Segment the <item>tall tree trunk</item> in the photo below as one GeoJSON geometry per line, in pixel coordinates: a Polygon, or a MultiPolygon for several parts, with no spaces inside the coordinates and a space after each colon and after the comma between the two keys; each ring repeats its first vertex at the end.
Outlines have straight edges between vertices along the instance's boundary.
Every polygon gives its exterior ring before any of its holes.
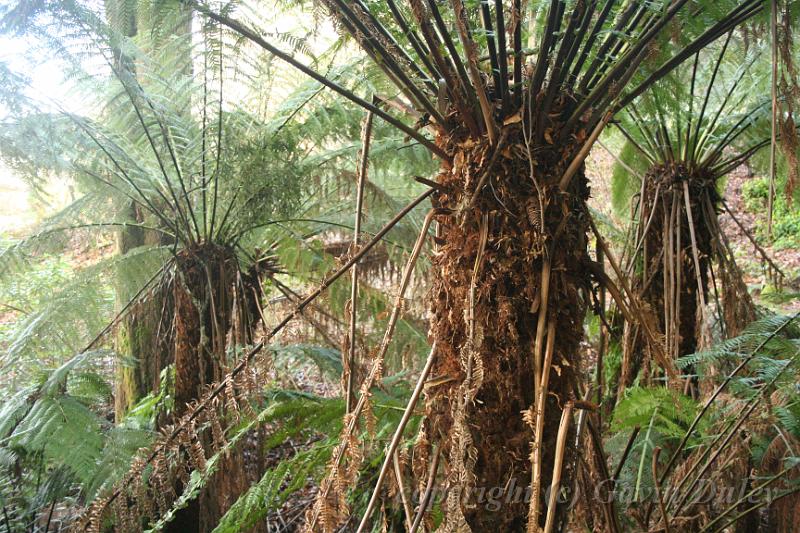
{"type": "MultiPolygon", "coordinates": [[[[170,323],[162,324],[162,309],[168,296],[158,291],[153,291],[150,296],[133,306],[122,321],[115,343],[116,352],[121,356],[118,360],[115,393],[115,418],[119,421],[142,398],[158,388],[160,371],[170,363],[171,352],[166,335],[159,330],[160,326],[167,325],[163,332],[171,331],[170,323]]],[[[109,24],[126,37],[132,38],[136,36],[138,29],[136,13],[124,0],[104,0],[106,18],[109,24]]],[[[117,254],[123,255],[140,246],[160,243],[161,234],[134,226],[124,226],[117,234],[117,254]]],[[[135,65],[133,60],[116,49],[114,55],[115,68],[128,71],[135,76],[135,65]]],[[[130,221],[142,223],[144,216],[134,203],[127,205],[130,221]]],[[[163,316],[168,322],[169,314],[163,316]]]]}
{"type": "MultiPolygon", "coordinates": [[[[440,197],[441,207],[451,210],[449,215],[439,217],[439,235],[444,242],[434,255],[432,288],[428,299],[432,313],[430,334],[439,346],[432,375],[451,380],[428,389],[425,426],[428,441],[440,443],[445,458],[447,531],[462,529],[465,523],[474,531],[524,531],[529,513],[524,491],[531,485],[533,427],[536,416],[532,408],[537,394],[536,361],[545,359],[545,344],[554,344],[545,404],[542,449],[542,494],[549,488],[559,423],[564,405],[573,398],[586,305],[579,291],[587,285],[587,249],[585,203],[589,193],[585,177],[580,170],[565,194],[557,187],[564,165],[559,147],[547,145],[534,148],[535,159],[531,162],[523,140],[521,124],[506,126],[505,143],[495,150],[486,141],[463,138],[439,142],[455,155],[452,166],[446,164],[437,179],[445,191],[440,197]]],[[[572,478],[572,447],[568,449],[561,486],[569,486],[572,478]]]]}
{"type": "MultiPolygon", "coordinates": [[[[170,333],[172,329],[172,313],[165,313],[164,309],[170,309],[171,297],[165,284],[155,287],[140,301],[134,304],[123,319],[115,340],[116,351],[120,356],[117,367],[115,394],[115,416],[118,421],[141,399],[148,394],[158,390],[161,371],[172,363],[172,350],[170,333]]],[[[117,236],[117,254],[123,255],[138,247],[163,244],[161,233],[132,226],[121,228],[117,236]]],[[[132,204],[130,208],[132,221],[142,222],[142,215],[132,204]]]]}

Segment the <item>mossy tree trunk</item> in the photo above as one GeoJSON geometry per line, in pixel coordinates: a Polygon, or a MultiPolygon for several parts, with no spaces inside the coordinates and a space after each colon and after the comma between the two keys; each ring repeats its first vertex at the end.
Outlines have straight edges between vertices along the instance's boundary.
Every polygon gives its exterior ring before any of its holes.
{"type": "MultiPolygon", "coordinates": [[[[166,285],[159,284],[148,291],[140,301],[135,303],[123,318],[115,340],[116,351],[119,355],[115,391],[115,418],[120,421],[130,409],[147,394],[158,390],[161,371],[172,363],[172,345],[171,341],[172,321],[172,314],[164,312],[171,307],[171,296],[166,285]]],[[[134,226],[126,226],[120,230],[117,236],[117,253],[122,256],[138,247],[163,244],[161,234],[134,226]]],[[[135,206],[130,206],[132,221],[141,222],[142,216],[135,206]]]]}
{"type": "MultiPolygon", "coordinates": [[[[439,217],[441,246],[434,255],[432,288],[430,293],[431,335],[439,347],[432,376],[454,379],[427,390],[426,429],[429,441],[441,443],[447,481],[446,524],[454,530],[466,524],[474,531],[525,531],[529,508],[524,495],[531,484],[534,413],[532,409],[540,381],[535,368],[542,367],[548,342],[553,345],[548,388],[544,408],[541,472],[542,495],[549,486],[562,407],[573,398],[586,305],[580,291],[587,286],[587,222],[584,206],[590,192],[581,170],[564,193],[558,186],[564,163],[557,146],[538,146],[532,161],[524,144],[521,124],[506,126],[505,142],[495,150],[487,142],[466,138],[450,140],[446,147],[455,154],[453,165],[444,165],[438,179],[445,192],[440,197],[441,207],[451,210],[449,215],[439,217]],[[500,504],[491,506],[490,497],[500,504]]],[[[572,449],[568,450],[561,486],[570,487],[572,449]]]]}

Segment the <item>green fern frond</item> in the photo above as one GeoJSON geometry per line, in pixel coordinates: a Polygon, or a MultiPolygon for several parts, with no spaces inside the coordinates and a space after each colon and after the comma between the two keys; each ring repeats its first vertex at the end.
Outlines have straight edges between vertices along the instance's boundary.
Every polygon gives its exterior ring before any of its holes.
{"type": "Polygon", "coordinates": [[[309,478],[319,478],[330,456],[336,439],[324,439],[313,444],[308,449],[299,452],[289,459],[282,461],[266,472],[258,482],[250,487],[231,507],[222,518],[212,533],[234,533],[246,530],[261,522],[273,511],[279,509],[289,496],[306,485],[309,478]]]}
{"type": "Polygon", "coordinates": [[[109,488],[127,472],[132,458],[143,448],[149,446],[153,441],[155,436],[154,432],[144,429],[140,429],[123,424],[112,427],[103,434],[103,448],[98,456],[89,481],[82,486],[82,495],[86,501],[90,501],[109,488]]]}
{"type": "Polygon", "coordinates": [[[644,388],[636,387],[628,390],[625,397],[615,408],[612,429],[616,431],[629,430],[635,427],[645,427],[654,420],[653,426],[665,437],[674,438],[681,438],[694,418],[698,408],[697,404],[691,399],[670,389],[664,388],[644,388]]]}
{"type": "MultiPolygon", "coordinates": [[[[23,318],[12,335],[9,350],[0,359],[5,368],[14,366],[24,370],[23,363],[30,363],[38,358],[54,366],[61,358],[80,351],[107,326],[114,316],[115,298],[108,288],[117,278],[113,275],[119,271],[124,271],[125,286],[120,288],[120,293],[129,297],[145,286],[157,271],[163,267],[169,256],[169,249],[160,247],[142,247],[122,256],[107,258],[78,272],[73,279],[62,287],[41,307],[23,318]]],[[[28,367],[28,371],[40,367],[35,364],[28,367]]]]}
{"type": "Polygon", "coordinates": [[[13,447],[21,447],[31,452],[41,451],[49,461],[68,467],[82,484],[88,484],[92,479],[95,467],[103,449],[102,420],[79,401],[68,396],[55,396],[47,395],[35,401],[28,413],[9,437],[9,445],[13,447]]]}
{"type": "Polygon", "coordinates": [[[341,426],[341,418],[343,414],[343,403],[339,400],[327,400],[307,394],[301,394],[284,391],[274,391],[268,395],[266,407],[255,416],[244,420],[237,425],[227,439],[226,445],[208,459],[205,470],[192,472],[188,485],[169,511],[163,514],[156,523],[151,524],[149,531],[153,532],[162,530],[174,517],[176,513],[194,499],[211,479],[218,468],[220,460],[232,451],[250,431],[269,422],[281,421],[279,428],[264,444],[265,449],[270,449],[290,436],[307,431],[321,432],[332,428],[330,424],[341,426]]]}
{"type": "Polygon", "coordinates": [[[342,359],[340,351],[325,347],[306,344],[292,344],[288,345],[273,345],[270,349],[273,354],[274,360],[276,364],[282,364],[288,367],[310,360],[327,376],[332,379],[337,379],[341,376],[342,370],[342,359]]]}
{"type": "Polygon", "coordinates": [[[92,369],[99,352],[86,352],[77,355],[45,377],[40,386],[23,389],[10,398],[6,398],[0,410],[0,456],[10,460],[41,456],[47,469],[54,469],[47,479],[58,478],[57,472],[63,473],[71,486],[77,483],[84,498],[91,498],[125,472],[134,454],[153,439],[150,431],[109,424],[104,415],[110,389],[108,382],[92,369]]]}
{"type": "Polygon", "coordinates": [[[688,368],[694,366],[710,365],[725,360],[731,360],[736,361],[748,356],[763,343],[768,340],[757,355],[756,360],[761,357],[779,354],[790,354],[798,348],[796,339],[800,338],[800,321],[787,316],[770,314],[759,319],[747,326],[739,336],[716,343],[706,350],[684,356],[678,359],[677,363],[680,368],[688,368]],[[783,326],[784,328],[780,335],[773,336],[774,332],[783,326]]]}

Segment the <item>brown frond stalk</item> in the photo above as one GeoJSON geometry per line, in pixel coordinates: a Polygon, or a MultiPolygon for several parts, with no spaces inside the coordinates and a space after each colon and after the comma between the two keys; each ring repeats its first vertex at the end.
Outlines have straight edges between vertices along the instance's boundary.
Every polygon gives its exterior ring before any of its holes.
{"type": "MultiPolygon", "coordinates": [[[[350,312],[347,345],[347,357],[345,361],[344,368],[346,383],[345,391],[346,397],[346,413],[350,413],[355,400],[354,387],[356,360],[356,348],[358,297],[358,286],[359,266],[356,262],[351,269],[351,279],[350,312]]],[[[352,248],[358,249],[361,231],[364,189],[366,183],[369,163],[369,155],[374,113],[368,112],[365,118],[361,135],[362,147],[359,154],[359,159],[356,198],[356,209],[352,248]]]]}
{"type": "Polygon", "coordinates": [[[554,462],[552,479],[546,520],[545,524],[544,533],[552,533],[555,526],[556,511],[560,489],[561,478],[569,429],[571,421],[572,412],[574,405],[572,401],[568,401],[562,412],[561,422],[559,427],[556,446],[556,453],[554,462]]]}
{"type": "Polygon", "coordinates": [[[467,26],[467,19],[463,4],[461,0],[451,0],[455,13],[456,25],[462,45],[466,52],[467,66],[469,70],[469,75],[473,86],[477,94],[484,121],[484,125],[488,135],[490,144],[495,145],[497,140],[492,107],[488,99],[487,92],[482,79],[478,66],[478,56],[475,43],[469,35],[469,30],[467,26]]]}
{"type": "Polygon", "coordinates": [[[424,494],[422,499],[416,516],[415,517],[410,533],[416,533],[422,523],[422,522],[427,511],[434,488],[436,476],[438,470],[441,448],[436,445],[431,461],[424,494]]]}
{"type": "Polygon", "coordinates": [[[536,394],[534,439],[531,456],[532,462],[532,486],[528,524],[528,533],[536,533],[539,528],[539,521],[542,474],[542,448],[544,433],[544,422],[545,400],[548,391],[550,371],[555,343],[555,321],[551,320],[548,327],[547,336],[547,346],[543,363],[537,373],[540,377],[535,386],[536,394]]]}
{"type": "Polygon", "coordinates": [[[662,489],[660,484],[658,481],[658,459],[661,451],[661,447],[656,447],[652,453],[652,458],[651,467],[654,483],[656,495],[664,523],[664,527],[665,533],[670,533],[669,518],[664,502],[662,489]]]}

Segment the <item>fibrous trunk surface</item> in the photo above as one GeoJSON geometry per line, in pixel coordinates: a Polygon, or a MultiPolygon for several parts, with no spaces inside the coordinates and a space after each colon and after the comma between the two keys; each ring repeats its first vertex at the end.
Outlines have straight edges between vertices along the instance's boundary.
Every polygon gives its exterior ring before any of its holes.
{"type": "MultiPolygon", "coordinates": [[[[450,213],[438,217],[440,245],[433,259],[433,277],[429,300],[432,316],[430,334],[439,347],[432,376],[448,380],[427,390],[426,440],[441,445],[445,465],[446,483],[446,530],[499,531],[525,531],[529,506],[525,496],[530,487],[535,395],[535,361],[540,320],[555,336],[548,391],[545,402],[542,471],[543,492],[549,487],[556,439],[563,406],[572,399],[586,304],[579,291],[586,286],[587,226],[584,207],[589,192],[582,170],[563,194],[556,184],[563,168],[559,147],[547,145],[528,152],[520,124],[507,125],[501,142],[496,148],[470,138],[440,140],[454,155],[453,165],[445,164],[437,180],[444,187],[439,202],[450,213]],[[543,268],[546,261],[550,264],[549,296],[545,302],[543,268]]],[[[562,486],[569,487],[571,450],[567,450],[562,486]]],[[[546,339],[539,331],[539,359],[544,358],[546,339]]]]}
{"type": "Polygon", "coordinates": [[[224,363],[227,333],[232,319],[232,279],[236,271],[236,260],[229,251],[221,248],[208,247],[197,250],[190,250],[178,256],[178,278],[175,285],[176,368],[175,393],[176,410],[180,415],[186,404],[199,397],[203,386],[219,380],[222,376],[222,368],[224,363]]]}

